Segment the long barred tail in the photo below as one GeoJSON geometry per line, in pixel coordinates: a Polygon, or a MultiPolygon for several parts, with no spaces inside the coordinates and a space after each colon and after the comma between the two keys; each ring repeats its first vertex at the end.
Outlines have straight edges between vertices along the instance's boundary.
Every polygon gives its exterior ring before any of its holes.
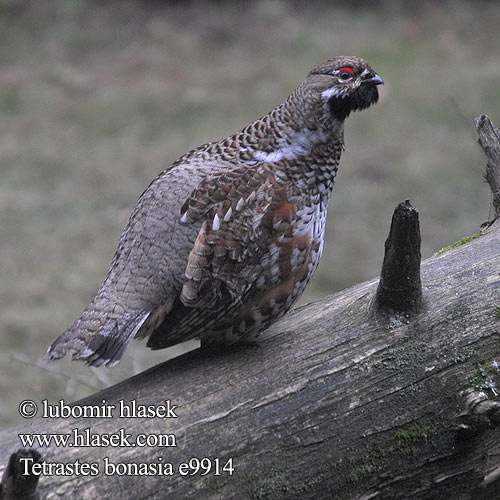
{"type": "Polygon", "coordinates": [[[57,338],[48,348],[45,358],[51,360],[62,358],[67,354],[72,354],[72,359],[85,361],[88,365],[95,366],[105,365],[111,367],[119,362],[129,342],[133,339],[148,317],[150,312],[141,311],[125,312],[119,316],[111,317],[103,312],[96,311],[96,303],[91,303],[66,331],[57,338]]]}

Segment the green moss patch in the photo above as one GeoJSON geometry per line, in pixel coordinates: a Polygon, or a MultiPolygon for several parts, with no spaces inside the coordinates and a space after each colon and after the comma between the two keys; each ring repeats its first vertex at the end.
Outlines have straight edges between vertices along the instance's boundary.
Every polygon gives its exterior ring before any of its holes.
{"type": "Polygon", "coordinates": [[[434,256],[437,256],[451,249],[458,247],[482,236],[482,233],[478,233],[471,236],[465,237],[461,239],[449,246],[443,248],[434,254],[434,256]]]}

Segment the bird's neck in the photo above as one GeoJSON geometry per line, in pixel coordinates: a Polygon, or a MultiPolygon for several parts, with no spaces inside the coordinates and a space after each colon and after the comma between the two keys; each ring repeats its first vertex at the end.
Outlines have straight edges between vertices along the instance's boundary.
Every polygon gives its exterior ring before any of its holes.
{"type": "Polygon", "coordinates": [[[314,109],[314,105],[304,107],[304,98],[296,90],[286,101],[261,119],[248,126],[242,133],[247,139],[244,144],[240,144],[240,161],[249,166],[264,166],[272,171],[275,178],[283,183],[296,185],[301,192],[309,192],[313,195],[321,194],[325,199],[329,199],[334,183],[343,147],[344,122],[334,119],[323,109],[314,109]]]}
{"type": "Polygon", "coordinates": [[[343,148],[344,122],[336,120],[323,109],[315,109],[311,107],[303,106],[303,102],[298,102],[301,98],[296,91],[281,105],[276,108],[267,115],[248,126],[244,131],[246,137],[251,137],[250,141],[241,147],[248,165],[262,163],[277,163],[283,160],[287,162],[286,169],[292,169],[296,165],[303,169],[308,163],[312,166],[321,166],[338,162],[343,148]]]}

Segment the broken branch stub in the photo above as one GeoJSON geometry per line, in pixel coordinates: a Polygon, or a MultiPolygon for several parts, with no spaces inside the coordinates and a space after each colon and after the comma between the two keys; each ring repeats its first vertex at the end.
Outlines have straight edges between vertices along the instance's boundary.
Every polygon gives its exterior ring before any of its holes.
{"type": "Polygon", "coordinates": [[[37,492],[37,487],[40,474],[33,474],[33,464],[41,464],[42,458],[39,452],[33,449],[27,449],[21,448],[11,455],[4,471],[0,485],[0,500],[39,500],[39,496],[37,492]]]}
{"type": "Polygon", "coordinates": [[[489,185],[492,195],[492,200],[494,211],[494,220],[500,218],[500,132],[495,126],[487,115],[479,115],[474,121],[475,127],[479,138],[479,142],[487,158],[487,162],[485,178],[489,185]]]}
{"type": "Polygon", "coordinates": [[[385,243],[385,252],[379,284],[376,294],[375,306],[378,310],[387,312],[414,313],[420,309],[422,304],[422,291],[420,273],[420,263],[421,259],[420,246],[421,242],[418,211],[407,200],[397,206],[393,215],[389,235],[385,243]]]}

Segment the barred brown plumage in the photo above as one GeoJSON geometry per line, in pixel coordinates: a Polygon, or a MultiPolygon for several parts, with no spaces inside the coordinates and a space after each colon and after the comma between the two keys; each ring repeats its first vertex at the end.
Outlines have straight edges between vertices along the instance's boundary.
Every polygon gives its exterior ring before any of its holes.
{"type": "Polygon", "coordinates": [[[46,355],[50,360],[69,354],[92,365],[112,365],[118,362],[131,339],[148,337],[148,347],[159,349],[196,337],[206,341],[231,343],[255,338],[274,321],[285,314],[302,293],[315,271],[322,251],[326,214],[343,146],[344,120],[351,112],[365,108],[378,101],[377,85],[384,82],[363,59],[355,57],[336,57],[316,67],[282,104],[260,119],[224,140],[203,145],[184,155],[154,180],[140,198],[121,237],[107,276],[94,299],[66,331],[51,344],[46,355]]]}

